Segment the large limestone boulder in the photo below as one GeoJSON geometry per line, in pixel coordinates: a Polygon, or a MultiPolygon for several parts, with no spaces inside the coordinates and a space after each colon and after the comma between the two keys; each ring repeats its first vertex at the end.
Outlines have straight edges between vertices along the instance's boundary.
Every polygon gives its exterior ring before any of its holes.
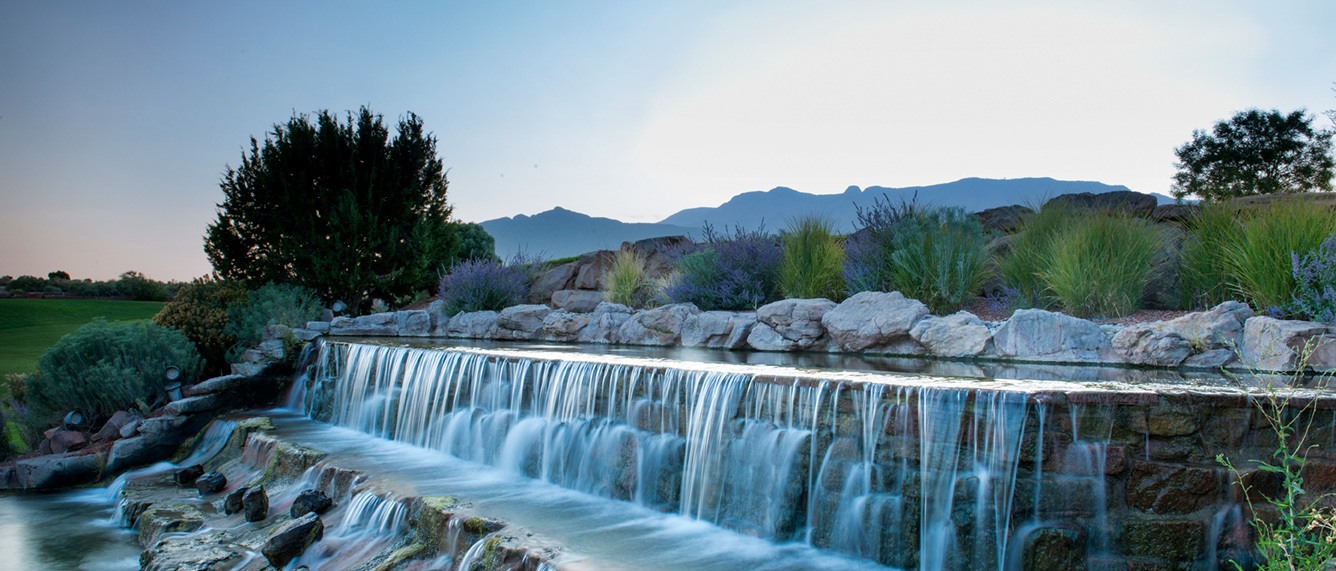
{"type": "Polygon", "coordinates": [[[497,336],[499,315],[497,311],[462,312],[457,314],[448,321],[447,332],[449,337],[476,339],[489,339],[497,336]]]}
{"type": "Polygon", "coordinates": [[[1241,342],[1245,323],[1254,315],[1249,305],[1236,301],[1227,301],[1205,312],[1194,312],[1165,322],[1166,328],[1187,340],[1196,350],[1201,351],[1220,349],[1237,350],[1241,342]]]}
{"type": "Polygon", "coordinates": [[[553,311],[549,306],[538,304],[525,304],[506,308],[499,313],[497,320],[497,337],[502,339],[525,340],[534,339],[544,320],[553,311]]]}
{"type": "Polygon", "coordinates": [[[1098,325],[1092,322],[1060,313],[1037,309],[1025,309],[1017,311],[994,332],[993,339],[997,357],[1025,360],[1055,362],[1092,362],[1116,360],[1108,338],[1098,325]]]}
{"type": "Polygon", "coordinates": [[[569,288],[564,289],[603,290],[605,285],[602,277],[611,266],[616,255],[615,251],[607,250],[585,253],[576,262],[575,277],[569,288]]]}
{"type": "Polygon", "coordinates": [[[700,247],[691,241],[688,237],[680,235],[648,238],[632,242],[623,242],[620,250],[634,252],[644,259],[647,272],[651,278],[657,278],[669,275],[676,269],[676,261],[683,255],[698,251],[700,247]]]}
{"type": "Polygon", "coordinates": [[[820,317],[820,322],[833,341],[841,349],[854,352],[868,349],[888,346],[907,337],[916,322],[929,314],[927,306],[917,300],[907,298],[898,292],[860,292],[826,312],[820,317]]]}
{"type": "Polygon", "coordinates": [[[689,317],[701,311],[693,304],[689,303],[679,303],[660,307],[635,313],[622,325],[617,334],[619,342],[627,344],[663,346],[676,344],[680,339],[683,326],[689,317]]]}
{"type": "Polygon", "coordinates": [[[548,303],[552,298],[555,292],[572,288],[578,269],[578,262],[571,262],[555,266],[539,273],[530,287],[528,297],[529,303],[548,303]]]}
{"type": "Polygon", "coordinates": [[[595,310],[599,304],[607,300],[605,295],[602,291],[579,290],[559,290],[551,295],[551,305],[556,308],[573,312],[589,313],[595,310]]]}
{"type": "Polygon", "coordinates": [[[354,317],[344,316],[335,317],[330,323],[330,335],[337,336],[395,336],[398,332],[398,319],[396,313],[380,313],[354,317]]]}
{"type": "Polygon", "coordinates": [[[538,337],[545,340],[568,342],[577,340],[581,331],[591,322],[591,315],[587,313],[578,313],[562,310],[557,310],[548,314],[544,319],[543,324],[538,333],[538,337]]]}
{"type": "Polygon", "coordinates": [[[1111,345],[1114,351],[1127,362],[1132,364],[1174,367],[1181,365],[1193,352],[1191,343],[1180,334],[1163,322],[1134,324],[1119,331],[1112,337],[1111,345]]]}
{"type": "Polygon", "coordinates": [[[826,299],[790,299],[775,302],[758,308],[756,313],[758,322],[748,334],[747,341],[752,348],[765,351],[825,350],[829,344],[822,318],[830,311],[836,307],[835,303],[826,299]]]}
{"type": "Polygon", "coordinates": [[[632,317],[633,310],[628,306],[605,301],[599,304],[590,316],[590,321],[581,331],[576,340],[583,343],[599,343],[606,344],[619,342],[618,333],[623,325],[632,317]]]}
{"type": "Polygon", "coordinates": [[[433,320],[430,312],[426,310],[402,310],[395,313],[396,317],[397,333],[400,336],[424,337],[432,334],[433,324],[433,320]]]}
{"type": "Polygon", "coordinates": [[[981,355],[988,347],[991,336],[989,329],[977,316],[965,311],[961,311],[954,314],[942,317],[928,316],[918,321],[910,331],[910,337],[924,347],[929,354],[948,357],[972,357],[981,355]]]}
{"type": "Polygon", "coordinates": [[[746,347],[748,334],[757,321],[756,314],[752,312],[739,313],[728,311],[706,311],[689,316],[682,327],[681,344],[686,347],[701,347],[731,349],[739,349],[746,347]]]}
{"type": "Polygon", "coordinates": [[[102,470],[102,458],[100,454],[84,454],[73,452],[59,454],[52,454],[19,460],[15,462],[12,478],[16,487],[23,489],[50,489],[67,487],[84,484],[97,480],[102,470]]]}
{"type": "Polygon", "coordinates": [[[1313,322],[1276,319],[1264,316],[1256,316],[1247,320],[1244,327],[1241,355],[1242,365],[1264,371],[1287,371],[1295,369],[1302,363],[1317,371],[1336,370],[1336,327],[1313,322]],[[1308,356],[1304,362],[1305,352],[1308,356]]]}

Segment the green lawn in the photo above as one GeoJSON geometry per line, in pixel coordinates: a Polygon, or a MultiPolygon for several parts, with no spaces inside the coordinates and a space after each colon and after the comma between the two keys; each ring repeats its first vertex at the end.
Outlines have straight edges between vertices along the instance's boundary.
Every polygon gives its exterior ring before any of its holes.
{"type": "Polygon", "coordinates": [[[90,299],[0,299],[0,375],[11,373],[32,372],[36,370],[36,361],[43,352],[62,337],[97,317],[103,317],[110,321],[124,321],[150,318],[162,308],[165,303],[90,299]]]}

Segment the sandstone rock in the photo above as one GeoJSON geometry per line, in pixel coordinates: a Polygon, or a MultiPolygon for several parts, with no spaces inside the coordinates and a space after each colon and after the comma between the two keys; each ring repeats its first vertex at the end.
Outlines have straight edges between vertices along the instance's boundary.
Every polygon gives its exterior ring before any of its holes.
{"type": "Polygon", "coordinates": [[[185,393],[188,396],[196,396],[226,392],[232,391],[239,387],[245,381],[246,377],[242,375],[223,375],[225,376],[214,377],[186,388],[185,393]]]}
{"type": "Polygon", "coordinates": [[[217,471],[209,471],[198,477],[195,482],[195,486],[201,496],[216,493],[223,490],[226,486],[227,480],[223,474],[217,471]]]}
{"type": "Polygon", "coordinates": [[[242,486],[228,493],[225,497],[223,503],[224,513],[228,515],[239,513],[243,510],[244,505],[243,498],[250,488],[246,486],[242,486]]]}
{"type": "Polygon", "coordinates": [[[229,543],[229,536],[223,530],[204,533],[165,537],[146,547],[140,558],[141,571],[197,571],[223,569],[234,571],[263,571],[271,568],[267,562],[229,543]]]}
{"type": "Polygon", "coordinates": [[[204,474],[204,468],[200,465],[196,464],[176,470],[173,476],[176,484],[183,487],[189,486],[193,486],[200,476],[204,474]]]}
{"type": "Polygon", "coordinates": [[[128,424],[138,418],[125,411],[116,411],[108,420],[97,433],[93,435],[92,440],[98,442],[108,440],[114,440],[121,437],[121,429],[128,424]]]}
{"type": "Polygon", "coordinates": [[[268,517],[269,509],[269,498],[263,486],[258,486],[248,489],[242,496],[242,511],[244,519],[249,522],[256,522],[264,520],[268,517]]]}
{"type": "Polygon", "coordinates": [[[330,332],[330,322],[326,321],[308,321],[305,325],[305,329],[322,334],[326,334],[330,332]]]}
{"type": "Polygon", "coordinates": [[[578,269],[578,262],[571,262],[553,267],[538,274],[530,288],[528,298],[529,303],[547,303],[552,300],[555,292],[573,287],[573,283],[578,269]]]}
{"type": "Polygon", "coordinates": [[[621,251],[630,251],[640,255],[644,259],[647,273],[651,279],[655,279],[667,276],[676,270],[676,260],[683,255],[697,251],[701,248],[692,242],[687,236],[666,236],[642,239],[634,242],[622,242],[621,251]]]}
{"type": "Polygon", "coordinates": [[[928,316],[917,322],[910,331],[911,338],[918,342],[932,355],[952,357],[971,357],[980,355],[984,352],[992,335],[986,325],[976,316],[964,310],[945,317],[928,316]]]}
{"type": "Polygon", "coordinates": [[[342,316],[334,318],[330,325],[330,335],[339,336],[395,336],[397,332],[398,320],[395,313],[378,313],[354,317],[342,316]]]}
{"type": "Polygon", "coordinates": [[[627,344],[663,346],[672,345],[678,342],[684,324],[689,317],[701,311],[693,304],[682,303],[664,306],[635,313],[622,324],[617,334],[618,342],[627,344]]]}
{"type": "Polygon", "coordinates": [[[731,349],[739,349],[746,347],[748,334],[757,321],[755,312],[739,313],[727,311],[706,311],[689,316],[682,327],[681,344],[686,347],[701,347],[731,349]]]}
{"type": "Polygon", "coordinates": [[[634,312],[630,307],[605,301],[599,304],[591,315],[590,323],[582,329],[578,337],[578,341],[584,343],[601,343],[606,344],[619,342],[618,333],[623,325],[629,320],[634,312]]]}
{"type": "Polygon", "coordinates": [[[309,513],[301,517],[291,520],[283,524],[273,531],[265,541],[261,548],[261,552],[274,567],[283,568],[293,559],[300,555],[309,546],[323,537],[324,527],[318,515],[314,513],[309,513]]]}
{"type": "Polygon", "coordinates": [[[1078,528],[1062,526],[1053,527],[1037,527],[1023,537],[1022,568],[1033,571],[1066,571],[1086,568],[1086,534],[1078,528]]]}
{"type": "Polygon", "coordinates": [[[13,479],[16,487],[23,489],[54,489],[84,484],[98,480],[102,468],[100,455],[68,452],[59,454],[52,454],[17,460],[14,465],[13,479]]]}
{"type": "MultiPolygon", "coordinates": [[[[915,323],[930,313],[928,308],[919,301],[907,298],[898,292],[860,292],[824,313],[820,318],[821,323],[834,342],[843,350],[856,352],[887,345],[908,336],[915,323]]],[[[776,331],[784,334],[783,330],[776,326],[776,331]]]]}
{"type": "Polygon", "coordinates": [[[1049,200],[1044,206],[1059,205],[1073,211],[1080,212],[1099,211],[1141,218],[1149,217],[1157,205],[1156,198],[1148,194],[1144,194],[1131,191],[1113,191],[1098,194],[1090,193],[1077,193],[1060,195],[1049,200]]]}
{"type": "Polygon", "coordinates": [[[302,490],[293,502],[290,511],[291,517],[295,519],[307,514],[308,513],[314,513],[322,515],[332,507],[333,501],[323,493],[314,489],[302,490]]]}
{"type": "Polygon", "coordinates": [[[582,330],[589,324],[591,317],[589,313],[576,313],[564,310],[558,310],[550,313],[544,318],[543,324],[536,337],[547,340],[567,342],[575,341],[579,336],[582,330]]]}
{"type": "Polygon", "coordinates": [[[598,305],[606,300],[605,294],[601,291],[579,290],[558,290],[551,295],[551,303],[555,308],[573,312],[588,313],[594,311],[598,305]]]}
{"type": "Polygon", "coordinates": [[[267,364],[255,363],[233,363],[231,366],[231,374],[249,377],[260,375],[268,366],[267,364]]]}
{"type": "Polygon", "coordinates": [[[997,355],[1004,358],[1054,362],[1092,362],[1113,357],[1109,341],[1098,325],[1086,320],[1040,309],[1026,309],[1017,311],[994,332],[993,339],[997,355]]]}
{"type": "Polygon", "coordinates": [[[260,342],[258,349],[266,360],[275,361],[279,361],[283,360],[286,354],[285,343],[283,339],[271,339],[260,342]]]}
{"type": "Polygon", "coordinates": [[[153,545],[161,535],[169,533],[188,532],[200,529],[204,522],[204,514],[199,508],[192,504],[172,502],[148,506],[135,521],[138,528],[138,537],[140,545],[149,546],[153,545]]]}
{"type": "Polygon", "coordinates": [[[85,448],[88,444],[88,440],[82,433],[72,430],[59,429],[54,431],[49,438],[51,451],[56,454],[61,454],[67,452],[76,451],[85,448]]]}
{"type": "MultiPolygon", "coordinates": [[[[805,350],[813,348],[825,348],[820,344],[825,341],[826,328],[823,322],[824,316],[836,307],[835,303],[826,299],[790,299],[767,304],[757,309],[758,326],[763,324],[788,342],[789,349],[760,349],[764,350],[805,350]]],[[[764,345],[775,346],[774,342],[767,342],[768,333],[761,332],[756,340],[764,345]]],[[[748,343],[759,349],[752,341],[752,336],[757,333],[758,327],[754,327],[748,338],[748,343]]],[[[846,323],[841,319],[840,324],[846,323]]]]}
{"type": "Polygon", "coordinates": [[[121,438],[129,438],[138,433],[138,428],[141,422],[139,418],[131,421],[121,428],[119,432],[121,438]]]}
{"type": "Polygon", "coordinates": [[[1034,214],[1034,210],[1024,206],[1013,205],[986,209],[976,213],[980,223],[985,230],[1003,234],[1009,234],[1017,232],[1024,224],[1027,217],[1034,214]]]}
{"type": "Polygon", "coordinates": [[[526,340],[534,339],[544,320],[553,311],[549,306],[538,304],[528,304],[509,307],[499,313],[497,321],[497,337],[501,339],[526,340]]]}
{"type": "Polygon", "coordinates": [[[1183,366],[1195,368],[1215,369],[1219,369],[1228,365],[1233,362],[1235,358],[1235,354],[1233,350],[1225,349],[1215,349],[1192,355],[1184,361],[1183,366]]]}
{"type": "Polygon", "coordinates": [[[218,409],[224,404],[224,400],[219,394],[208,394],[206,395],[188,397],[168,403],[164,408],[165,414],[177,416],[193,414],[218,409]]]}
{"type": "Polygon", "coordinates": [[[1134,463],[1126,484],[1127,505],[1150,513],[1161,514],[1184,514],[1191,513],[1214,502],[1217,496],[1220,479],[1214,470],[1179,464],[1140,461],[1134,463]]]}
{"type": "Polygon", "coordinates": [[[1256,316],[1247,320],[1244,327],[1241,356],[1243,365],[1263,371],[1287,371],[1297,367],[1306,347],[1312,353],[1307,364],[1315,370],[1329,370],[1336,367],[1336,327],[1305,321],[1281,320],[1263,316],[1256,316]]]}
{"type": "Polygon", "coordinates": [[[460,312],[450,319],[447,329],[448,335],[452,337],[475,339],[489,339],[497,336],[499,314],[495,311],[478,311],[476,312],[460,312]]]}
{"type": "Polygon", "coordinates": [[[1194,312],[1165,322],[1166,329],[1176,333],[1186,339],[1196,350],[1201,351],[1220,349],[1237,350],[1241,342],[1245,322],[1254,315],[1251,308],[1243,303],[1235,301],[1227,301],[1205,312],[1194,312]]]}
{"type": "Polygon", "coordinates": [[[604,290],[603,276],[611,266],[617,253],[610,250],[602,250],[583,254],[576,263],[576,270],[574,280],[569,289],[604,290]]]}
{"type": "Polygon", "coordinates": [[[434,299],[425,310],[428,314],[430,321],[431,336],[443,337],[448,335],[448,328],[450,317],[445,311],[445,302],[440,299],[434,299]]]}
{"type": "Polygon", "coordinates": [[[1205,526],[1202,522],[1194,520],[1160,520],[1133,520],[1124,523],[1117,540],[1121,552],[1178,561],[1190,561],[1201,558],[1207,548],[1206,541],[1205,526]]]}
{"type": "Polygon", "coordinates": [[[432,335],[433,323],[431,315],[427,310],[403,310],[396,313],[397,333],[399,336],[422,337],[432,335]]]}
{"type": "Polygon", "coordinates": [[[748,346],[755,350],[762,351],[791,351],[800,350],[798,343],[784,337],[768,324],[757,322],[749,331],[746,341],[748,346]]]}
{"type": "Polygon", "coordinates": [[[1123,329],[1112,337],[1112,347],[1126,362],[1134,364],[1176,367],[1182,364],[1192,352],[1192,346],[1188,340],[1168,327],[1165,323],[1156,322],[1135,324],[1123,329]]]}

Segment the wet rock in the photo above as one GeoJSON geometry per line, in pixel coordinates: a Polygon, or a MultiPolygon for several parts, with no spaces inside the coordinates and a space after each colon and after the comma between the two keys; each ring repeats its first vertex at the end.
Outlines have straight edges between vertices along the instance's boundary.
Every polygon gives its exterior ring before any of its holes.
{"type": "Polygon", "coordinates": [[[1218,492],[1219,480],[1215,470],[1187,465],[1140,461],[1133,464],[1126,486],[1127,504],[1148,513],[1163,514],[1182,514],[1191,513],[1214,502],[1218,492]]]}
{"type": "Polygon", "coordinates": [[[1182,364],[1192,352],[1192,345],[1188,340],[1161,322],[1135,324],[1125,328],[1113,335],[1111,344],[1113,349],[1128,363],[1169,367],[1176,367],[1182,364]]]}
{"type": "Polygon", "coordinates": [[[693,304],[689,303],[683,303],[664,306],[635,313],[622,324],[617,334],[618,342],[627,344],[663,346],[676,344],[680,338],[683,326],[689,317],[701,311],[693,304]]]}
{"type": "Polygon", "coordinates": [[[241,512],[244,507],[243,498],[250,488],[245,486],[242,486],[228,493],[225,497],[223,503],[223,509],[225,514],[230,515],[241,512]]]}
{"type": "Polygon", "coordinates": [[[269,514],[269,498],[263,486],[258,486],[248,489],[242,496],[242,511],[244,519],[249,522],[256,522],[261,521],[267,518],[269,514]]]}
{"type": "Polygon", "coordinates": [[[978,317],[968,312],[962,311],[945,317],[928,316],[917,322],[910,331],[911,337],[923,346],[931,355],[954,357],[972,357],[984,353],[992,334],[978,317]]]}
{"type": "Polygon", "coordinates": [[[815,348],[825,341],[826,327],[823,323],[824,316],[837,307],[835,303],[826,299],[789,299],[768,304],[761,307],[756,311],[758,323],[749,335],[748,344],[760,350],[803,350],[815,348]],[[783,341],[776,341],[772,335],[778,335],[783,341]]]}
{"type": "Polygon", "coordinates": [[[1104,212],[1141,218],[1149,217],[1157,205],[1157,201],[1154,196],[1130,191],[1114,191],[1102,193],[1076,193],[1060,195],[1049,200],[1044,206],[1060,206],[1075,212],[1104,212]]]}
{"type": "Polygon", "coordinates": [[[223,490],[226,486],[227,480],[223,474],[217,471],[209,471],[199,476],[194,483],[194,484],[200,495],[206,495],[216,493],[223,490]]]}
{"type": "Polygon", "coordinates": [[[308,513],[314,513],[322,515],[332,507],[333,501],[323,493],[317,490],[312,489],[308,489],[301,492],[293,502],[290,511],[291,518],[298,518],[308,513]]]}
{"type": "Polygon", "coordinates": [[[1121,552],[1176,561],[1191,561],[1200,557],[1204,552],[1206,545],[1204,523],[1193,520],[1131,520],[1123,523],[1117,542],[1121,552]]]}
{"type": "Polygon", "coordinates": [[[1023,539],[1022,568],[1031,571],[1067,571],[1086,568],[1086,539],[1084,531],[1073,527],[1040,527],[1027,534],[1023,539]]]}
{"type": "Polygon", "coordinates": [[[522,340],[529,340],[534,339],[544,320],[553,311],[549,306],[538,304],[530,304],[507,307],[498,314],[496,336],[501,339],[522,340]]]}
{"type": "Polygon", "coordinates": [[[559,290],[551,295],[551,304],[558,309],[580,313],[589,313],[594,311],[600,303],[606,301],[605,295],[602,291],[579,290],[559,290]]]}
{"type": "MultiPolygon", "coordinates": [[[[908,336],[915,323],[929,314],[927,306],[917,300],[907,298],[898,292],[860,292],[821,314],[819,321],[834,342],[844,351],[858,351],[885,346],[908,336]]],[[[777,325],[777,332],[784,333],[777,325]]]]}
{"type": "Polygon", "coordinates": [[[155,542],[141,553],[140,566],[143,571],[181,571],[186,570],[199,571],[219,569],[226,569],[236,571],[258,571],[267,566],[267,562],[254,557],[243,549],[229,544],[226,533],[220,531],[199,535],[169,536],[155,542]]]}
{"type": "Polygon", "coordinates": [[[681,342],[684,347],[701,347],[731,349],[745,348],[748,334],[757,321],[755,312],[739,313],[728,311],[706,311],[689,316],[682,327],[681,342]]]}
{"type": "Polygon", "coordinates": [[[1257,315],[1247,320],[1244,327],[1241,356],[1244,365],[1265,371],[1288,371],[1298,366],[1302,354],[1306,351],[1312,353],[1306,364],[1315,370],[1323,371],[1336,368],[1336,328],[1319,323],[1290,320],[1280,320],[1257,315]]]}
{"type": "Polygon", "coordinates": [[[192,465],[176,470],[174,474],[174,480],[178,486],[193,486],[200,476],[204,475],[204,468],[200,465],[192,465]]]}
{"type": "Polygon", "coordinates": [[[324,526],[318,515],[314,513],[309,513],[301,517],[291,520],[283,524],[271,533],[261,547],[261,552],[272,565],[278,568],[283,568],[292,560],[299,556],[306,548],[323,537],[324,526]]]}
{"type": "Polygon", "coordinates": [[[578,342],[591,343],[619,343],[618,333],[623,325],[631,318],[633,311],[629,306],[604,301],[596,306],[588,325],[582,329],[578,337],[578,342]]]}
{"type": "Polygon", "coordinates": [[[1034,213],[1033,209],[1018,205],[1013,205],[986,209],[979,212],[976,215],[985,230],[1001,234],[1010,234],[1018,231],[1024,224],[1027,218],[1034,213]]]}
{"type": "Polygon", "coordinates": [[[198,530],[203,526],[205,514],[200,508],[193,504],[170,502],[148,506],[139,516],[136,521],[138,529],[138,540],[141,546],[152,546],[160,536],[166,533],[185,532],[198,530]]]}
{"type": "Polygon", "coordinates": [[[545,317],[541,328],[537,334],[540,339],[568,342],[577,340],[580,333],[589,323],[592,317],[587,313],[579,313],[563,310],[558,310],[552,312],[545,317]]]}
{"type": "Polygon", "coordinates": [[[1109,341],[1100,327],[1092,322],[1063,314],[1039,309],[1023,309],[1015,312],[992,336],[998,357],[1027,360],[1061,362],[1093,362],[1113,357],[1109,341]]]}
{"type": "Polygon", "coordinates": [[[88,444],[88,440],[81,432],[70,430],[58,429],[53,432],[49,438],[51,451],[56,454],[75,451],[85,448],[88,444]]]}
{"type": "Polygon", "coordinates": [[[83,454],[68,452],[67,453],[46,455],[17,460],[14,465],[13,480],[19,489],[53,489],[74,486],[95,481],[100,476],[102,465],[100,454],[83,454]]]}
{"type": "Polygon", "coordinates": [[[479,311],[475,312],[462,312],[455,315],[448,323],[447,332],[450,337],[477,339],[487,339],[494,338],[497,334],[499,313],[495,311],[479,311]]]}

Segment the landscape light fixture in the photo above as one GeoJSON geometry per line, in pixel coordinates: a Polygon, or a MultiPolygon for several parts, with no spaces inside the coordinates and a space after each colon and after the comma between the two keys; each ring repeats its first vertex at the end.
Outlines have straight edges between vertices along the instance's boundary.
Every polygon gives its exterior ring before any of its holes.
{"type": "Polygon", "coordinates": [[[80,430],[86,426],[87,422],[86,416],[82,410],[76,409],[66,414],[63,421],[63,427],[67,430],[80,430]]]}
{"type": "Polygon", "coordinates": [[[163,377],[165,382],[164,389],[166,391],[169,401],[175,401],[180,400],[183,396],[179,380],[181,373],[178,367],[174,366],[169,366],[164,370],[163,377]]]}

